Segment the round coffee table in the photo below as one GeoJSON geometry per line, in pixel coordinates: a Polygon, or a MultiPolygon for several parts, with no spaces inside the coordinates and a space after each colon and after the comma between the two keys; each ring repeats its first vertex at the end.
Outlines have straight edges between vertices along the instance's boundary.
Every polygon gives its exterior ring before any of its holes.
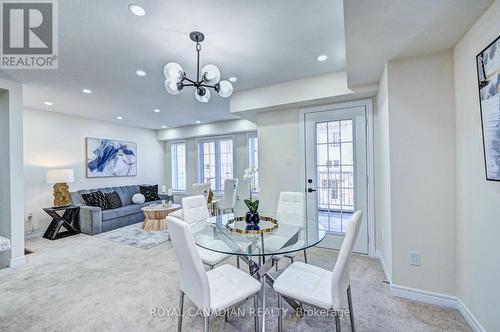
{"type": "Polygon", "coordinates": [[[167,229],[166,222],[166,218],[168,214],[181,208],[181,205],[177,204],[171,204],[170,206],[159,204],[155,204],[148,206],[144,207],[141,209],[144,213],[145,219],[143,223],[143,229],[146,231],[158,231],[167,229]]]}

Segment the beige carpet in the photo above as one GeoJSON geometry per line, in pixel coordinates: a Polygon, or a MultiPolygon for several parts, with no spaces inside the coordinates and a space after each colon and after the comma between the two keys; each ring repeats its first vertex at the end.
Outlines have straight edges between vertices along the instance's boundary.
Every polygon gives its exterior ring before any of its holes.
{"type": "MultiPolygon", "coordinates": [[[[6,269],[0,270],[0,331],[175,331],[177,317],[152,317],[151,312],[153,308],[176,309],[178,301],[178,268],[174,252],[167,243],[145,250],[85,235],[79,235],[55,241],[41,239],[29,240],[27,246],[36,252],[28,256],[28,265],[12,270],[6,269]]],[[[355,256],[351,268],[353,300],[357,331],[470,331],[469,327],[457,311],[389,297],[386,285],[381,282],[385,277],[377,261],[366,257],[355,256]]],[[[334,319],[318,317],[299,318],[294,316],[284,319],[284,331],[333,331],[334,319]]],[[[232,318],[226,323],[221,316],[211,320],[211,331],[253,331],[253,319],[248,317],[232,318]]],[[[309,262],[330,269],[334,264],[336,252],[317,248],[309,250],[309,262]]],[[[185,317],[183,331],[201,331],[203,319],[199,317],[185,317]]],[[[270,287],[266,291],[268,305],[276,306],[276,297],[270,287]]],[[[275,317],[267,317],[267,331],[276,331],[277,321],[275,317]]],[[[348,318],[342,320],[343,331],[350,331],[348,318]]],[[[248,308],[254,305],[249,301],[244,306],[248,308]]],[[[282,263],[280,269],[288,264],[282,263]]]]}

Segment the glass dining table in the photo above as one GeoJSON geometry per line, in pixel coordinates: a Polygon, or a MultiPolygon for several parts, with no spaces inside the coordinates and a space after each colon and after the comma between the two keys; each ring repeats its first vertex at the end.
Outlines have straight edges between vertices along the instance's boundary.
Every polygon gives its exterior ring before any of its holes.
{"type": "MultiPolygon", "coordinates": [[[[326,232],[322,225],[316,220],[309,220],[304,216],[291,213],[260,212],[260,222],[256,224],[246,222],[244,212],[234,212],[236,213],[223,214],[211,217],[192,224],[191,228],[195,243],[201,248],[220,253],[237,256],[249,266],[249,273],[261,282],[262,286],[261,296],[262,314],[262,331],[265,331],[265,315],[266,309],[265,284],[273,285],[275,279],[267,273],[273,265],[273,256],[284,255],[305,250],[318,244],[325,238],[326,232]]],[[[300,304],[290,299],[285,300],[295,309],[299,308],[300,304]]]]}

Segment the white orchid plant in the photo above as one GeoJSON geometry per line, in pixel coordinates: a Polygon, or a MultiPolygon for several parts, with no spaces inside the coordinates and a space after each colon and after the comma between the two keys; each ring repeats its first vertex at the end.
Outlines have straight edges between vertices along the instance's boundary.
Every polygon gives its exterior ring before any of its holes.
{"type": "Polygon", "coordinates": [[[256,213],[258,209],[259,204],[259,200],[252,201],[252,195],[254,183],[254,181],[258,172],[257,168],[253,166],[252,166],[244,170],[243,180],[247,182],[248,183],[249,191],[249,199],[245,199],[244,201],[246,205],[251,213],[256,213]]]}

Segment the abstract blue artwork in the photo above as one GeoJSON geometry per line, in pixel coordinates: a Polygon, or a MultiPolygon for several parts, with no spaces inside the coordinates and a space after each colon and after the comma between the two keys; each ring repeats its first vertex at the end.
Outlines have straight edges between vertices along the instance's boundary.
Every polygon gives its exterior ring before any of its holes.
{"type": "Polygon", "coordinates": [[[105,177],[112,177],[133,176],[137,176],[137,144],[135,143],[97,138],[86,138],[86,144],[87,158],[86,165],[88,178],[105,177]]]}
{"type": "Polygon", "coordinates": [[[481,115],[483,138],[483,143],[487,180],[500,181],[500,37],[494,41],[480,53],[477,56],[477,61],[479,88],[481,115]]]}

